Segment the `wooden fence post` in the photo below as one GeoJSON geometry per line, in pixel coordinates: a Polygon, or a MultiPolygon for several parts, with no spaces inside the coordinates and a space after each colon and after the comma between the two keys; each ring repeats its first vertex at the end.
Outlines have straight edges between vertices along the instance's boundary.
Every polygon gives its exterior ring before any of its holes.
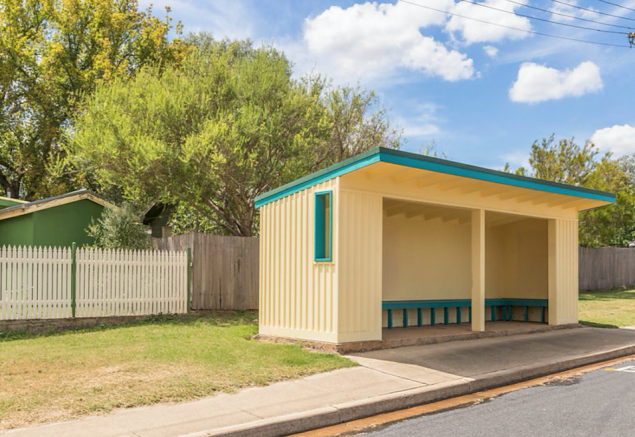
{"type": "Polygon", "coordinates": [[[71,305],[71,309],[72,317],[75,318],[76,316],[76,251],[77,247],[74,241],[71,246],[71,305]]]}
{"type": "Polygon", "coordinates": [[[191,278],[192,270],[191,249],[189,246],[187,249],[187,307],[186,309],[188,313],[191,311],[191,278]]]}

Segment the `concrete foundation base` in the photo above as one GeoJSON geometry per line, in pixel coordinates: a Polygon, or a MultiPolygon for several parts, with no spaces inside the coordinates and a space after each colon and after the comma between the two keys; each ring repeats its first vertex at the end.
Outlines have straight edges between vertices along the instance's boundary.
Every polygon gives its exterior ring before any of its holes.
{"type": "Polygon", "coordinates": [[[260,335],[256,336],[258,340],[267,342],[300,344],[304,347],[316,350],[342,354],[410,346],[434,344],[457,341],[508,336],[575,328],[581,328],[581,324],[547,325],[542,323],[522,322],[486,322],[484,332],[472,332],[470,323],[387,329],[383,329],[382,341],[367,341],[343,343],[339,344],[260,335]]]}

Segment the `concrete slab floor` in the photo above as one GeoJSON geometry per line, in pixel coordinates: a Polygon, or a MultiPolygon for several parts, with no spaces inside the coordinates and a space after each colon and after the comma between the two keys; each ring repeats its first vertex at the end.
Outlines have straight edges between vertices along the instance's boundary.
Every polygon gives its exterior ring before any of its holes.
{"type": "MultiPolygon", "coordinates": [[[[471,323],[464,323],[458,324],[454,323],[446,325],[442,324],[437,324],[433,326],[427,325],[419,327],[417,326],[411,326],[406,328],[398,327],[390,329],[384,328],[382,332],[383,341],[390,341],[403,339],[422,338],[433,338],[443,336],[473,334],[476,338],[480,333],[471,331],[471,323]]],[[[486,322],[485,328],[485,332],[499,333],[512,330],[519,333],[528,332],[533,332],[537,329],[543,328],[548,331],[550,325],[534,322],[506,321],[498,321],[496,322],[486,322]]]]}
{"type": "MultiPolygon", "coordinates": [[[[591,328],[583,327],[578,329],[573,329],[534,333],[509,337],[484,338],[457,342],[420,345],[350,354],[351,356],[367,359],[414,365],[464,377],[468,377],[517,368],[531,364],[556,361],[563,356],[573,357],[588,354],[598,350],[606,350],[635,345],[635,333],[631,330],[591,328]]],[[[373,361],[367,361],[372,367],[373,361]]]]}

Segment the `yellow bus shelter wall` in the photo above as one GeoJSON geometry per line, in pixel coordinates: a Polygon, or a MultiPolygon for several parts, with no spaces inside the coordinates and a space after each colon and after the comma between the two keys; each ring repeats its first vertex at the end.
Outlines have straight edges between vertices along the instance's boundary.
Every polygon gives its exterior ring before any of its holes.
{"type": "Polygon", "coordinates": [[[383,288],[383,300],[430,300],[471,299],[471,253],[470,249],[471,231],[469,224],[460,224],[456,222],[444,222],[440,219],[426,220],[419,218],[408,218],[403,215],[384,217],[383,288]]]}
{"type": "Polygon", "coordinates": [[[551,325],[577,322],[577,209],[561,205],[561,197],[533,198],[544,195],[524,189],[470,180],[460,181],[455,177],[417,170],[391,175],[399,166],[381,163],[317,184],[261,206],[260,334],[336,343],[356,341],[380,340],[382,336],[382,300],[423,299],[449,299],[470,297],[471,283],[474,277],[485,277],[486,297],[518,297],[549,298],[548,318],[551,325]],[[332,191],[332,258],[328,261],[315,261],[314,249],[315,192],[332,191]],[[384,217],[384,199],[423,203],[465,212],[457,221],[404,219],[402,215],[384,217]],[[469,222],[478,211],[485,211],[485,262],[472,262],[472,227],[469,222]],[[497,226],[487,222],[490,213],[522,216],[511,223],[499,225],[507,219],[497,218],[497,226]],[[473,275],[474,266],[482,270],[480,275],[473,275]],[[426,176],[424,184],[418,179],[426,176]]]}
{"type": "Polygon", "coordinates": [[[264,335],[330,342],[337,342],[338,281],[337,254],[339,243],[337,236],[339,231],[338,221],[339,203],[337,180],[335,179],[306,189],[261,207],[259,322],[259,332],[264,335]],[[314,234],[315,192],[332,191],[333,204],[332,237],[332,245],[333,257],[331,262],[315,262],[314,257],[314,234]]]}
{"type": "Polygon", "coordinates": [[[339,221],[339,243],[337,257],[339,278],[338,342],[381,340],[382,336],[381,326],[382,282],[382,196],[376,193],[350,191],[340,188],[339,195],[340,200],[339,221]]]}
{"type": "Polygon", "coordinates": [[[555,325],[573,323],[578,323],[578,224],[577,220],[550,220],[548,224],[549,228],[548,253],[549,277],[549,307],[548,312],[549,324],[555,325]]]}
{"type": "Polygon", "coordinates": [[[531,219],[525,219],[510,224],[493,227],[486,227],[486,298],[515,298],[548,299],[548,224],[547,220],[531,219]]]}

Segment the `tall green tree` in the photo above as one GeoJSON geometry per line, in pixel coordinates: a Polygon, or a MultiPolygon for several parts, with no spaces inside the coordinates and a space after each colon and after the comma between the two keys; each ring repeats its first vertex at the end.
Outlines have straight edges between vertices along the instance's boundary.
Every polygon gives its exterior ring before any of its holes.
{"type": "MultiPolygon", "coordinates": [[[[353,156],[378,145],[393,148],[399,148],[401,132],[391,127],[386,109],[382,107],[374,92],[357,87],[346,86],[340,87],[325,86],[320,100],[325,107],[329,127],[328,134],[328,139],[315,149],[316,155],[314,156],[311,170],[315,171],[353,156]]],[[[321,83],[318,77],[314,82],[321,83]]]]}
{"type": "Polygon", "coordinates": [[[616,204],[579,213],[579,243],[583,246],[595,247],[606,246],[624,246],[635,239],[635,190],[629,176],[624,170],[624,166],[618,161],[611,159],[611,153],[600,156],[597,146],[587,141],[582,147],[573,140],[562,139],[556,142],[553,135],[533,143],[529,159],[530,169],[520,168],[516,170],[517,174],[609,192],[616,194],[616,204]]]}
{"type": "Polygon", "coordinates": [[[198,36],[198,49],[190,54],[178,68],[146,67],[131,81],[118,80],[99,86],[93,96],[86,101],[82,115],[75,120],[71,146],[74,162],[88,173],[94,173],[104,188],[115,185],[124,190],[126,197],[174,203],[187,202],[190,208],[213,223],[217,232],[248,237],[257,233],[258,219],[254,205],[256,196],[308,173],[363,150],[380,145],[395,146],[397,141],[381,110],[374,107],[373,95],[360,90],[330,89],[322,78],[294,80],[288,59],[272,47],[255,48],[246,41],[216,41],[198,36]],[[342,114],[351,113],[344,125],[342,114]]]}
{"type": "Polygon", "coordinates": [[[150,63],[164,65],[179,61],[187,50],[177,37],[170,42],[167,35],[173,27],[168,16],[163,19],[156,18],[150,10],[140,11],[136,0],[0,0],[0,187],[7,195],[30,199],[63,191],[73,178],[67,174],[60,178],[46,178],[49,167],[60,163],[63,156],[63,130],[69,128],[70,117],[76,112],[81,96],[91,93],[98,83],[130,77],[142,66],[150,63]]]}
{"type": "MultiPolygon", "coordinates": [[[[554,141],[554,134],[547,138],[543,138],[541,142],[535,141],[532,145],[529,160],[532,172],[532,177],[573,185],[586,186],[590,176],[596,169],[600,162],[596,160],[598,153],[597,149],[592,143],[587,142],[582,146],[578,145],[573,139],[562,139],[557,142],[554,141]]],[[[610,154],[601,157],[601,161],[610,160],[610,154]]],[[[519,169],[519,173],[524,173],[526,169],[519,169]]]]}

